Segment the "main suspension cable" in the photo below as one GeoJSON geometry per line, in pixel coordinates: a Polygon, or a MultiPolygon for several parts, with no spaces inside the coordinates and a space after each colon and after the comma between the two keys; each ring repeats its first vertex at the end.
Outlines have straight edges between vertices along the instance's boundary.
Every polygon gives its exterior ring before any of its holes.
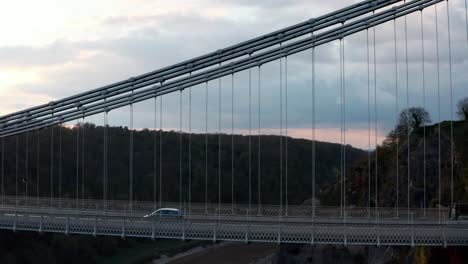
{"type": "Polygon", "coordinates": [[[395,130],[396,152],[396,199],[395,203],[396,211],[396,216],[398,219],[399,215],[399,138],[399,130],[398,126],[399,120],[399,104],[398,106],[399,99],[398,68],[397,42],[396,21],[396,19],[393,20],[394,24],[394,50],[395,72],[395,112],[396,124],[397,128],[395,130]]]}
{"type": "Polygon", "coordinates": [[[449,61],[449,76],[450,98],[450,138],[451,172],[450,189],[451,205],[450,209],[454,208],[454,142],[453,135],[454,137],[453,124],[453,102],[452,67],[452,60],[451,37],[450,15],[449,6],[449,0],[446,1],[447,17],[447,21],[448,41],[448,45],[449,53],[448,51],[449,61]]]}

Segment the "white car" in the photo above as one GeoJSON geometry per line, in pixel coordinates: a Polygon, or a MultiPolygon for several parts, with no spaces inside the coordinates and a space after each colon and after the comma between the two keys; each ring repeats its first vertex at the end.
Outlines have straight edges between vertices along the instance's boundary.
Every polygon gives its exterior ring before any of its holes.
{"type": "Polygon", "coordinates": [[[167,218],[182,218],[183,216],[182,211],[178,209],[174,208],[161,208],[155,211],[150,214],[144,216],[144,218],[152,217],[167,218]]]}

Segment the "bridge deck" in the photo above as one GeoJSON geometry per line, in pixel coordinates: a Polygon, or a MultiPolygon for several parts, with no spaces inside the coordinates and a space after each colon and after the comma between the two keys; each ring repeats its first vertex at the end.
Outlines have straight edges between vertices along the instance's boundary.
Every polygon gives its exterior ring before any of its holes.
{"type": "MultiPolygon", "coordinates": [[[[368,208],[348,208],[344,217],[335,216],[340,212],[340,208],[324,207],[315,208],[317,212],[329,212],[312,218],[309,211],[300,206],[288,208],[290,215],[257,214],[260,212],[272,212],[273,207],[267,207],[270,211],[255,210],[256,214],[246,214],[242,206],[236,206],[237,211],[222,211],[218,214],[212,212],[216,208],[209,207],[207,214],[201,207],[206,210],[205,205],[196,204],[191,206],[196,210],[192,210],[181,219],[144,218],[143,215],[151,211],[152,207],[147,210],[135,210],[131,213],[125,210],[108,210],[84,208],[80,209],[62,207],[28,206],[12,207],[5,203],[0,209],[0,229],[73,234],[80,234],[131,237],[164,238],[198,240],[291,243],[355,244],[370,245],[439,245],[443,246],[468,244],[468,221],[452,221],[446,217],[438,218],[439,209],[426,209],[426,217],[421,216],[421,209],[410,210],[410,216],[402,210],[399,217],[390,214],[394,209],[380,208],[368,218],[368,208]],[[196,214],[197,209],[203,211],[196,214]]],[[[441,215],[448,215],[447,210],[441,210],[441,215]]],[[[231,207],[231,205],[222,205],[221,209],[231,207]]]]}

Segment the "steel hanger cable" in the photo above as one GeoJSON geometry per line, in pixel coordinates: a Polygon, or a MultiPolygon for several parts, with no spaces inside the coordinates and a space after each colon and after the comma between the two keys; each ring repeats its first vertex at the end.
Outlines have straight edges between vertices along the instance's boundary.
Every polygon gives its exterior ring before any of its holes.
{"type": "MultiPolygon", "coordinates": [[[[63,159],[62,161],[63,155],[62,156],[63,150],[62,134],[63,134],[62,128],[62,124],[61,124],[57,127],[59,127],[59,174],[58,185],[59,191],[58,189],[59,202],[59,206],[61,209],[62,203],[62,187],[63,169],[63,159]]],[[[28,179],[26,186],[29,184],[29,180],[28,179]]]]}
{"type": "Polygon", "coordinates": [[[375,113],[374,117],[375,125],[375,203],[376,217],[378,217],[378,133],[377,135],[378,130],[378,126],[377,119],[378,121],[377,102],[377,67],[376,48],[377,50],[376,43],[376,29],[374,26],[373,30],[374,58],[374,91],[375,95],[374,100],[374,108],[375,113]]]}
{"type": "Polygon", "coordinates": [[[205,85],[205,212],[207,215],[208,211],[208,82],[206,82],[205,85]]]}
{"type": "Polygon", "coordinates": [[[367,60],[367,88],[368,92],[367,96],[368,124],[368,200],[367,202],[368,216],[370,219],[371,213],[370,209],[371,203],[371,149],[371,96],[370,73],[370,58],[369,35],[369,29],[366,29],[366,38],[367,60]]]}
{"type": "Polygon", "coordinates": [[[261,203],[262,205],[261,198],[261,67],[259,64],[258,69],[258,179],[257,183],[258,191],[258,201],[257,201],[259,209],[258,210],[258,214],[262,213],[261,212],[261,203]]]}
{"type": "Polygon", "coordinates": [[[54,168],[54,127],[52,126],[50,127],[51,135],[50,156],[50,205],[52,208],[53,204],[53,186],[54,168]]]}
{"type": "Polygon", "coordinates": [[[18,202],[18,185],[19,167],[19,138],[18,134],[15,138],[15,195],[16,207],[17,209],[19,205],[18,202]]]}
{"type": "MultiPolygon", "coordinates": [[[[399,117],[399,104],[398,106],[399,98],[399,87],[398,80],[399,82],[398,67],[397,42],[396,20],[396,18],[393,20],[394,32],[394,52],[395,74],[395,118],[396,124],[398,127],[399,117]]],[[[396,212],[396,217],[399,218],[399,139],[400,141],[399,133],[399,129],[395,129],[396,153],[396,198],[395,202],[396,212]]]]}
{"type": "Polygon", "coordinates": [[[157,103],[158,97],[154,96],[154,107],[153,111],[154,115],[154,125],[153,146],[153,211],[156,210],[157,190],[157,162],[158,158],[157,147],[157,109],[158,105],[157,103]]]}
{"type": "Polygon", "coordinates": [[[36,131],[36,137],[37,135],[36,144],[37,144],[36,149],[36,205],[39,206],[40,187],[40,132],[38,131],[36,131]]]}
{"type": "Polygon", "coordinates": [[[130,127],[129,154],[129,211],[132,212],[133,210],[133,161],[134,141],[134,111],[133,104],[130,104],[130,127]]]}
{"type": "Polygon", "coordinates": [[[234,162],[234,74],[232,74],[231,77],[231,208],[233,214],[234,212],[234,162]]]}
{"type": "Polygon", "coordinates": [[[80,146],[79,141],[80,137],[80,123],[78,118],[76,128],[76,208],[79,208],[79,169],[80,165],[79,161],[80,153],[80,146]]]}
{"type": "Polygon", "coordinates": [[[221,167],[222,163],[221,162],[221,132],[222,134],[221,127],[221,104],[222,102],[221,97],[222,81],[220,77],[219,79],[218,92],[218,220],[221,209],[221,204],[222,200],[221,193],[221,178],[222,174],[221,167]]]}
{"type": "Polygon", "coordinates": [[[107,187],[107,173],[108,167],[107,169],[108,151],[108,111],[104,112],[104,126],[103,130],[104,136],[104,141],[103,145],[104,149],[103,154],[103,194],[104,210],[107,210],[107,187]]]}
{"type": "Polygon", "coordinates": [[[437,73],[437,96],[438,118],[439,123],[438,126],[438,204],[438,217],[439,223],[441,220],[441,120],[441,113],[440,90],[440,69],[439,46],[439,37],[438,22],[438,18],[437,5],[434,5],[435,13],[435,19],[436,41],[436,51],[437,73]]]}
{"type": "MultiPolygon", "coordinates": [[[[422,10],[421,11],[421,40],[422,62],[422,78],[423,100],[423,108],[426,109],[426,95],[425,70],[425,55],[424,34],[424,18],[422,10]]],[[[423,212],[424,218],[426,215],[426,205],[427,207],[426,198],[426,167],[427,169],[426,163],[427,159],[426,154],[426,125],[424,125],[423,128],[423,185],[424,191],[423,196],[423,212]]]]}
{"type": "Polygon", "coordinates": [[[4,171],[5,163],[4,165],[5,153],[5,146],[4,148],[5,142],[5,138],[2,138],[1,143],[1,197],[2,195],[1,201],[2,207],[4,203],[4,171]]]}
{"type": "Polygon", "coordinates": [[[248,172],[248,214],[247,214],[250,220],[251,208],[252,196],[252,192],[251,181],[252,179],[252,154],[251,133],[251,126],[252,121],[251,114],[251,108],[252,86],[251,69],[249,69],[249,121],[248,142],[248,172]]]}
{"type": "Polygon", "coordinates": [[[407,22],[407,18],[405,15],[404,19],[405,41],[405,51],[406,73],[406,100],[407,114],[406,112],[407,118],[407,212],[408,222],[410,219],[410,189],[412,182],[411,184],[410,165],[410,135],[411,131],[410,124],[410,111],[409,106],[410,108],[409,87],[409,73],[408,50],[408,35],[407,22]]]}
{"type": "Polygon", "coordinates": [[[343,200],[344,216],[346,219],[346,142],[346,89],[346,82],[345,53],[345,40],[343,37],[342,50],[343,50],[342,55],[343,53],[342,62],[342,69],[343,75],[342,73],[343,82],[342,80],[343,97],[342,101],[343,107],[343,200]]]}
{"type": "Polygon", "coordinates": [[[450,180],[450,199],[451,209],[454,208],[454,145],[453,116],[453,92],[452,69],[452,63],[451,32],[450,15],[449,4],[449,0],[446,1],[447,21],[448,42],[448,46],[449,52],[448,51],[449,61],[449,77],[450,99],[450,154],[451,164],[450,171],[451,169],[450,175],[451,179],[450,180]]]}
{"type": "Polygon", "coordinates": [[[189,199],[188,197],[189,205],[188,209],[189,214],[191,214],[192,205],[191,207],[192,198],[192,189],[191,185],[192,179],[192,87],[190,87],[189,90],[189,136],[188,157],[189,157],[188,164],[188,189],[189,187],[188,193],[189,199]]]}
{"type": "Polygon", "coordinates": [[[82,134],[81,132],[82,138],[82,150],[81,148],[82,156],[82,167],[81,188],[81,202],[83,210],[84,208],[84,195],[85,171],[85,132],[86,128],[85,123],[85,116],[83,116],[82,121],[82,134]]]}
{"type": "Polygon", "coordinates": [[[465,23],[466,29],[467,45],[468,43],[468,6],[467,2],[468,2],[467,0],[465,0],[465,23]]]}
{"type": "Polygon", "coordinates": [[[286,55],[285,60],[285,211],[287,217],[289,213],[288,181],[288,58],[286,55]]]}
{"type": "Polygon", "coordinates": [[[283,91],[283,63],[282,61],[283,57],[280,57],[279,64],[280,62],[280,138],[279,136],[280,142],[280,210],[279,217],[282,218],[283,214],[283,138],[282,140],[283,134],[283,97],[282,99],[283,91]]]}
{"type": "Polygon", "coordinates": [[[182,140],[183,140],[182,119],[182,104],[183,94],[182,89],[179,93],[179,147],[179,197],[179,208],[182,209],[183,197],[183,185],[182,181],[183,167],[183,160],[182,150],[183,144],[182,140]]]}
{"type": "Polygon", "coordinates": [[[340,73],[340,127],[340,215],[342,218],[344,213],[343,208],[343,197],[344,191],[343,186],[344,180],[343,176],[344,176],[343,170],[344,172],[343,163],[343,128],[343,51],[342,47],[343,43],[343,39],[340,38],[339,43],[339,47],[340,51],[339,55],[340,63],[339,61],[340,73]]]}
{"type": "Polygon", "coordinates": [[[312,54],[312,111],[311,115],[312,119],[312,198],[311,202],[312,212],[312,216],[314,219],[316,209],[315,205],[316,193],[315,195],[316,185],[316,115],[316,104],[315,106],[316,102],[315,77],[315,48],[311,48],[312,54]]]}
{"type": "Polygon", "coordinates": [[[26,141],[25,143],[26,147],[25,154],[25,173],[24,180],[22,181],[25,185],[24,197],[25,197],[26,206],[28,206],[28,192],[29,174],[29,132],[27,132],[25,136],[26,137],[26,141]]]}
{"type": "Polygon", "coordinates": [[[159,117],[159,123],[160,127],[159,132],[159,206],[161,209],[162,205],[162,198],[163,200],[162,193],[163,173],[162,150],[163,152],[163,112],[162,114],[163,108],[163,98],[161,95],[160,99],[160,103],[159,108],[160,106],[159,117]]]}

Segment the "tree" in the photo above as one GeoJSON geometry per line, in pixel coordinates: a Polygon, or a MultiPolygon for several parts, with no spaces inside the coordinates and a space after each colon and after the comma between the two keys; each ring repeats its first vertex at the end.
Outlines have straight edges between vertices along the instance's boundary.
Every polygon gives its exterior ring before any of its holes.
{"type": "Polygon", "coordinates": [[[468,97],[466,97],[458,102],[457,106],[458,110],[457,113],[459,116],[461,118],[468,121],[468,97]]]}
{"type": "Polygon", "coordinates": [[[422,107],[411,107],[403,110],[400,114],[398,123],[395,130],[398,134],[402,135],[406,135],[407,132],[411,133],[413,130],[418,128],[431,122],[430,114],[422,107]]]}

